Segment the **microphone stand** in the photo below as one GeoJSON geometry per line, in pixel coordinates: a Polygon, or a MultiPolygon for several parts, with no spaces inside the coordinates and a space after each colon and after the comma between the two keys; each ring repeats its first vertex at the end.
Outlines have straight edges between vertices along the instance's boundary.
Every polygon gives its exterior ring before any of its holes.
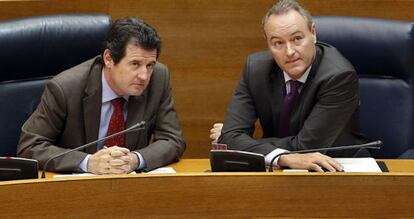
{"type": "Polygon", "coordinates": [[[145,128],[145,121],[142,121],[124,130],[105,137],[78,147],[76,148],[71,149],[58,154],[48,159],[45,163],[43,167],[41,178],[45,178],[46,169],[50,161],[54,159],[62,156],[71,152],[81,150],[88,147],[92,145],[108,139],[112,138],[121,134],[127,133],[133,131],[141,130],[145,128]]]}

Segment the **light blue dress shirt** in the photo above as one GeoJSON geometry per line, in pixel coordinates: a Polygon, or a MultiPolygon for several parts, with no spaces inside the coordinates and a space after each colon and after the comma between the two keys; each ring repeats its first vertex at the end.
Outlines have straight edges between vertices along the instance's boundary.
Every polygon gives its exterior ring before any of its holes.
{"type": "MultiPolygon", "coordinates": [[[[98,139],[104,138],[107,134],[108,127],[109,125],[110,119],[114,110],[114,108],[111,101],[119,97],[111,88],[107,82],[102,69],[102,99],[101,114],[99,132],[98,139]]],[[[85,158],[80,164],[80,169],[87,173],[87,163],[91,155],[89,153],[85,158]]],[[[145,161],[140,153],[132,151],[137,154],[139,161],[139,165],[138,169],[142,169],[146,167],[145,161]]],[[[126,121],[128,112],[127,109],[128,104],[124,104],[123,109],[124,120],[126,121]]],[[[105,141],[101,141],[103,142],[98,143],[97,151],[103,148],[105,141]]],[[[129,96],[122,96],[126,101],[128,103],[129,96]]]]}

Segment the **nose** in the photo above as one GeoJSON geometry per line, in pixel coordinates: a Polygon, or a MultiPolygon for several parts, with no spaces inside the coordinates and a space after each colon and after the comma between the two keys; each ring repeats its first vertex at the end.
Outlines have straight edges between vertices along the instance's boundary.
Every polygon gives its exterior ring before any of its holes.
{"type": "Polygon", "coordinates": [[[295,53],[296,52],[294,47],[295,46],[290,43],[287,43],[286,46],[286,54],[288,57],[292,57],[295,53]]]}
{"type": "Polygon", "coordinates": [[[143,66],[138,69],[137,78],[144,81],[148,79],[149,71],[146,67],[147,66],[143,66]]]}

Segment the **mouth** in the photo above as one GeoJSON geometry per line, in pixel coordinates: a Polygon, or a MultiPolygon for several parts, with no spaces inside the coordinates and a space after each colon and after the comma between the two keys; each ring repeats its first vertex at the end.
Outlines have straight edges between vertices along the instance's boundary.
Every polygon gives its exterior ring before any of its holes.
{"type": "Polygon", "coordinates": [[[289,60],[286,61],[286,64],[292,64],[300,60],[298,57],[297,59],[289,60]]]}
{"type": "Polygon", "coordinates": [[[133,87],[140,88],[140,89],[144,87],[146,85],[139,83],[133,83],[132,85],[133,87]]]}

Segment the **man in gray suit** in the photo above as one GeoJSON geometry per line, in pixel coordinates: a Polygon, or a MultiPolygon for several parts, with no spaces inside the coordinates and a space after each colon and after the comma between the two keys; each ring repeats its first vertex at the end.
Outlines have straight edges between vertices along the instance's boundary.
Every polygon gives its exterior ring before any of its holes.
{"type": "Polygon", "coordinates": [[[39,106],[23,126],[20,140],[17,150],[19,156],[38,160],[41,167],[53,156],[84,144],[128,128],[141,121],[146,121],[145,129],[131,132],[92,146],[81,151],[75,151],[51,161],[46,170],[62,172],[90,172],[96,174],[109,174],[128,173],[135,170],[150,170],[170,163],[180,158],[185,149],[185,145],[173,102],[169,80],[169,74],[166,66],[157,62],[161,46],[161,41],[155,30],[143,21],[133,17],[127,17],[117,20],[112,26],[105,41],[102,55],[94,58],[61,73],[49,81],[42,96],[39,106]]]}
{"type": "MultiPolygon", "coordinates": [[[[269,10],[263,20],[263,28],[269,51],[259,52],[248,56],[241,79],[233,95],[226,117],[219,141],[228,145],[230,149],[242,150],[263,154],[267,163],[283,152],[323,147],[363,143],[364,139],[359,127],[358,113],[359,103],[358,79],[354,68],[335,48],[327,44],[317,42],[316,35],[316,28],[309,13],[298,3],[292,0],[281,0],[269,10]],[[258,118],[263,130],[263,138],[258,140],[251,138],[254,131],[255,123],[258,118]]],[[[319,153],[293,154],[281,155],[275,163],[279,166],[307,169],[317,171],[341,171],[343,167],[329,156],[319,153]]],[[[342,152],[327,154],[333,156],[352,156],[356,151],[340,151],[342,152]]]]}

